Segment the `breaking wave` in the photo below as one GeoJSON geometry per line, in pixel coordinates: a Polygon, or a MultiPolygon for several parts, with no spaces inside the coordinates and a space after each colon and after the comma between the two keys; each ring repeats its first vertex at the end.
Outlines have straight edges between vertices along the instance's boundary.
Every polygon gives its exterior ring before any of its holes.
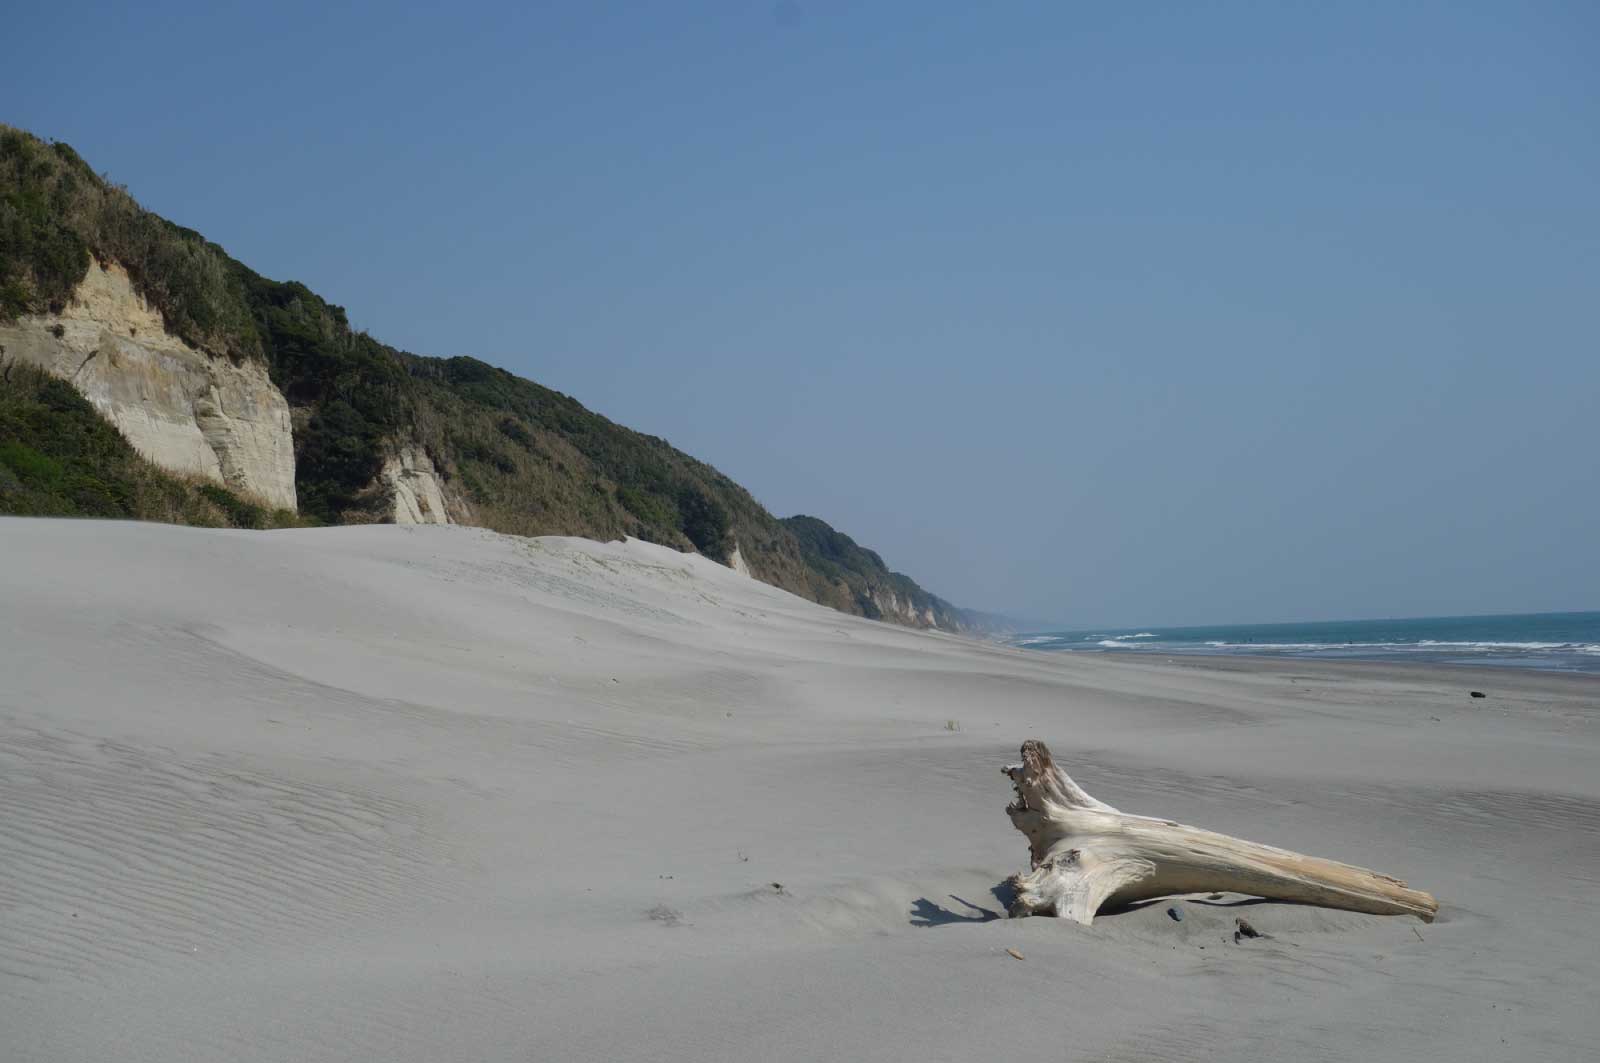
{"type": "Polygon", "coordinates": [[[1170,629],[1121,633],[1088,631],[1040,633],[1015,637],[1012,644],[1044,651],[1149,654],[1245,655],[1382,660],[1406,660],[1600,672],[1600,612],[1486,617],[1431,618],[1170,629]]]}

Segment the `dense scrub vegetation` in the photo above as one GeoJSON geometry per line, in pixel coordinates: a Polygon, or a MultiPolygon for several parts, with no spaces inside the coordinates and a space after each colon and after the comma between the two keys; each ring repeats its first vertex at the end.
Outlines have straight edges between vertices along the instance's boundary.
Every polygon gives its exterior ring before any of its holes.
{"type": "MultiPolygon", "coordinates": [[[[471,522],[508,533],[580,535],[604,539],[629,535],[727,561],[736,546],[755,577],[846,611],[877,617],[889,593],[954,628],[958,612],[882,564],[881,558],[811,517],[779,522],[738,484],[665,442],[615,424],[564,395],[472,358],[427,358],[406,354],[351,329],[345,312],[299,283],[264,279],[200,236],[140,208],[125,190],[96,175],[72,148],[0,124],[0,321],[60,311],[94,259],[119,262],[174,335],[218,357],[262,359],[293,411],[297,496],[303,518],[322,523],[384,520],[392,504],[379,484],[385,457],[402,445],[421,445],[471,522]]],[[[75,435],[62,428],[47,465],[16,450],[3,511],[135,516],[229,524],[270,521],[202,488],[154,477],[107,424],[91,431],[77,410],[75,435]]],[[[30,384],[28,394],[7,397],[34,410],[66,401],[59,389],[30,384]]]]}
{"type": "Polygon", "coordinates": [[[776,521],[740,487],[714,469],[671,447],[666,441],[618,426],[567,396],[471,358],[434,359],[404,357],[418,391],[418,435],[438,464],[442,456],[487,524],[522,533],[579,533],[603,537],[625,535],[699,552],[725,562],[736,542],[768,559],[768,567],[798,575],[802,564],[791,543],[786,559],[773,543],[782,537],[776,521]]]}
{"type": "Polygon", "coordinates": [[[260,345],[242,293],[236,263],[203,237],[142,209],[125,190],[96,175],[74,150],[63,143],[46,143],[22,131],[0,125],[0,320],[60,309],[86,273],[91,256],[122,263],[137,289],[161,312],[170,331],[200,348],[258,355],[260,345]]]}
{"type": "Polygon", "coordinates": [[[140,519],[216,527],[263,528],[300,524],[294,513],[269,508],[210,482],[198,482],[166,473],[140,457],[122,435],[69,384],[33,367],[0,362],[0,514],[140,519]]]}
{"type": "Polygon", "coordinates": [[[294,413],[297,494],[301,511],[327,523],[377,519],[387,508],[385,498],[371,488],[381,469],[386,443],[411,425],[414,403],[406,372],[394,350],[350,328],[344,310],[323,300],[299,282],[273,282],[235,264],[273,381],[286,396],[294,413]]]}

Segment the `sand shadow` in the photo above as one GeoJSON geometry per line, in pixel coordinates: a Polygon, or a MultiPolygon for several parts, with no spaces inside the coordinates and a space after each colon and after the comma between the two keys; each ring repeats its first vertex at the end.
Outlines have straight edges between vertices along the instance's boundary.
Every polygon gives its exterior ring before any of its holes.
{"type": "MultiPolygon", "coordinates": [[[[947,896],[961,908],[942,905],[926,897],[919,898],[912,904],[910,925],[921,928],[961,924],[979,924],[1006,918],[1016,898],[1015,888],[1009,879],[992,887],[990,891],[998,910],[977,905],[953,894],[947,896]]],[[[1103,907],[1095,918],[1113,917],[1130,914],[1152,906],[1182,904],[1208,907],[1231,908],[1249,907],[1266,904],[1294,904],[1298,902],[1239,896],[1229,899],[1212,899],[1190,895],[1172,895],[1133,902],[1129,904],[1103,907]]]]}
{"type": "Polygon", "coordinates": [[[955,895],[948,895],[950,900],[961,906],[962,911],[944,906],[926,897],[919,898],[912,904],[910,925],[917,927],[931,927],[958,924],[984,923],[1002,919],[1015,897],[1015,891],[1008,879],[990,890],[999,906],[999,911],[975,904],[955,895]]]}
{"type": "Polygon", "coordinates": [[[925,897],[917,899],[912,904],[910,925],[917,927],[930,927],[964,923],[984,923],[1002,918],[1000,913],[971,903],[954,895],[949,898],[963,907],[967,912],[961,912],[943,906],[925,897]]]}
{"type": "Polygon", "coordinates": [[[1131,913],[1156,905],[1174,905],[1180,902],[1187,905],[1228,908],[1247,907],[1270,903],[1293,904],[1298,902],[1282,901],[1272,901],[1258,897],[1243,897],[1214,900],[1187,895],[1173,895],[1132,902],[1125,905],[1103,907],[1096,917],[1111,916],[1131,913]]]}

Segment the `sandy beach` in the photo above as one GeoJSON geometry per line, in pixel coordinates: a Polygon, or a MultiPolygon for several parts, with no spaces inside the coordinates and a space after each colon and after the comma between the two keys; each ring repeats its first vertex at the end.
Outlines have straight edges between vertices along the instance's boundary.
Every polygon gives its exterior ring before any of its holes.
{"type": "Polygon", "coordinates": [[[697,557],[646,544],[510,538],[471,528],[371,526],[255,533],[93,522],[0,519],[0,1049],[6,1060],[555,1060],[1586,1060],[1600,1054],[1600,679],[1461,667],[1046,654],[893,627],[832,612],[697,557]],[[1434,924],[1227,897],[1156,903],[1079,926],[1058,919],[1007,920],[1003,883],[1028,857],[1004,810],[1012,791],[1000,771],[1027,737],[1043,738],[1086,790],[1111,804],[1389,872],[1440,898],[1434,924]],[[1240,914],[1270,938],[1233,941],[1240,914]]]}

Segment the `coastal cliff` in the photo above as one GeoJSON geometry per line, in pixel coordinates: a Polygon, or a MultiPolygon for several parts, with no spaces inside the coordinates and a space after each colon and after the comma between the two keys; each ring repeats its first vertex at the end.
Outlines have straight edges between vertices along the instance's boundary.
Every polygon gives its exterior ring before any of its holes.
{"type": "MultiPolygon", "coordinates": [[[[842,611],[914,627],[959,631],[987,630],[990,625],[933,595],[815,517],[775,518],[742,486],[664,440],[619,426],[565,395],[470,357],[430,358],[399,351],[350,326],[346,312],[300,283],[263,278],[199,234],[146,211],[65,145],[0,125],[0,366],[28,366],[70,385],[152,466],[225,492],[212,498],[165,482],[157,494],[179,501],[130,505],[126,499],[151,496],[146,471],[116,483],[94,472],[117,445],[72,454],[67,423],[80,416],[33,382],[13,403],[13,468],[0,451],[0,512],[150,517],[255,527],[285,523],[469,524],[518,535],[574,535],[605,541],[631,537],[705,556],[754,578],[842,611]],[[29,424],[46,422],[59,453],[45,453],[29,424]]],[[[137,467],[118,451],[117,469],[137,467]]]]}
{"type": "Polygon", "coordinates": [[[0,350],[7,359],[36,366],[72,384],[148,460],[169,471],[202,477],[281,509],[296,509],[294,453],[289,406],[261,362],[207,354],[168,332],[160,315],[133,289],[126,270],[118,264],[92,263],[60,313],[23,316],[11,323],[0,323],[0,350]]]}
{"type": "Polygon", "coordinates": [[[849,612],[913,627],[960,631],[990,630],[994,626],[926,591],[909,577],[890,570],[878,553],[863,547],[819,518],[802,515],[784,519],[783,526],[796,538],[813,580],[813,599],[849,612]]]}

